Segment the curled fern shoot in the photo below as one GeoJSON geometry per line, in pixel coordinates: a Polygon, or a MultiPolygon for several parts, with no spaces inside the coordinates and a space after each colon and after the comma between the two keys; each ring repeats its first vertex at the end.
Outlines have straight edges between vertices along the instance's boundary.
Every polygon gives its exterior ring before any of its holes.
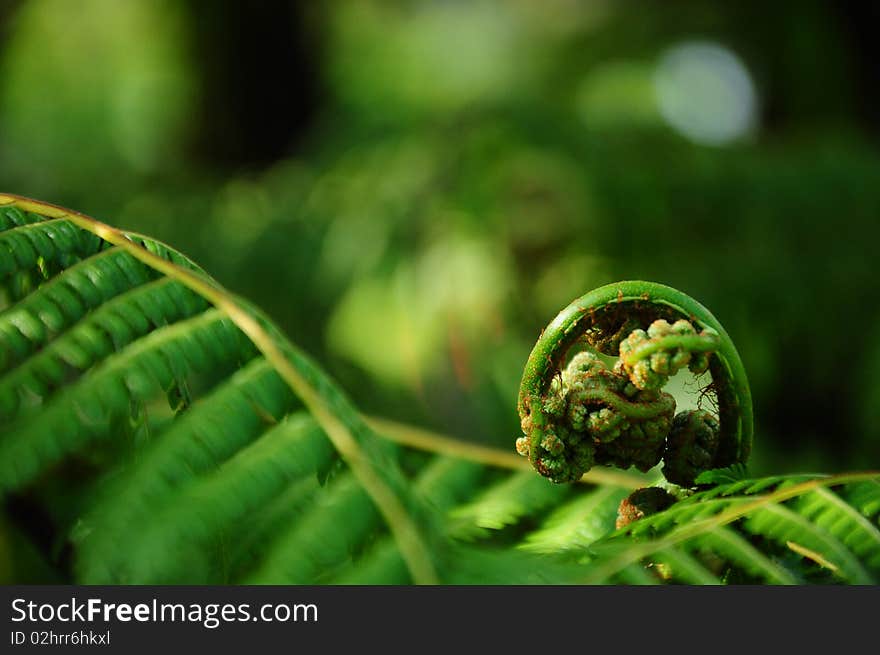
{"type": "Polygon", "coordinates": [[[515,445],[539,473],[557,483],[577,481],[597,463],[646,471],[664,461],[663,474],[673,484],[691,487],[700,472],[746,462],[751,448],[753,425],[751,396],[745,370],[735,346],[721,324],[704,306],[680,291],[664,285],[642,281],[624,281],[600,287],[571,302],[543,331],[527,361],[521,382],[518,403],[523,435],[515,445]],[[717,414],[702,409],[675,414],[675,399],[663,390],[670,377],[685,367],[697,376],[709,370],[712,381],[703,391],[714,395],[717,414]],[[617,356],[617,362],[610,369],[601,356],[617,356]]]}

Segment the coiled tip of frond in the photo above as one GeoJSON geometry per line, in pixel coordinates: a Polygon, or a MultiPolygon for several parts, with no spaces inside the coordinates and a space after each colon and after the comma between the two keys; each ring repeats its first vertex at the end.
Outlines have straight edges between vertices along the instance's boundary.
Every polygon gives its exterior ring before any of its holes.
{"type": "Polygon", "coordinates": [[[563,309],[543,331],[527,360],[520,387],[518,407],[524,436],[517,441],[517,453],[527,457],[538,472],[556,482],[575,481],[594,464],[648,470],[665,460],[664,473],[671,482],[692,487],[695,477],[706,468],[722,466],[747,459],[752,435],[752,410],[748,383],[738,353],[721,325],[704,306],[671,287],[643,281],[626,281],[607,285],[582,296],[563,309]],[[704,387],[703,393],[712,392],[717,406],[717,416],[707,412],[689,413],[674,422],[675,400],[662,390],[671,377],[686,367],[695,376],[711,371],[712,382],[704,387]],[[585,342],[593,352],[578,352],[566,366],[570,350],[585,342]],[[612,369],[602,356],[618,356],[612,369]]]}

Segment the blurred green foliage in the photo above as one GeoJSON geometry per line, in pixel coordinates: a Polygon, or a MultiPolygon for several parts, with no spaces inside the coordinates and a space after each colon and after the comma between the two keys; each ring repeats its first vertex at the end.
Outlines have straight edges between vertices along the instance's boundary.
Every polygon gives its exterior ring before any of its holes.
{"type": "MultiPolygon", "coordinates": [[[[514,403],[523,364],[541,327],[575,296],[615,279],[640,278],[671,284],[700,300],[722,321],[739,347],[753,386],[758,421],[754,473],[876,467],[880,461],[879,280],[875,270],[880,210],[880,156],[855,115],[859,88],[848,67],[846,41],[826,6],[807,2],[792,14],[756,3],[728,8],[712,3],[552,2],[342,2],[303,6],[301,16],[323,45],[315,60],[321,92],[315,120],[301,125],[287,157],[258,167],[220,165],[199,154],[201,64],[192,46],[201,21],[212,20],[204,7],[185,2],[29,0],[6,11],[0,65],[0,170],[5,190],[62,204],[175,244],[231,289],[261,305],[338,379],[364,411],[403,419],[511,450],[519,429],[514,403]],[[723,146],[694,143],[671,127],[656,100],[656,65],[671,46],[693,40],[718,43],[740,57],[755,86],[759,103],[753,129],[723,146]],[[801,56],[813,47],[825,48],[821,63],[801,56]],[[751,28],[762,19],[774,48],[751,28]]],[[[268,60],[262,70],[267,108],[279,94],[297,94],[299,79],[268,60]]]]}

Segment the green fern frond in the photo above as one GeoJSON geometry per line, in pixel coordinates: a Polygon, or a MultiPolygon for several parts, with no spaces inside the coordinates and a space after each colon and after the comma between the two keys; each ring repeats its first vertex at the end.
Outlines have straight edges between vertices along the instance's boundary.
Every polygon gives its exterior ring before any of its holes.
{"type": "Polygon", "coordinates": [[[832,489],[819,488],[814,491],[799,498],[793,504],[793,508],[798,514],[829,533],[837,536],[848,550],[857,556],[871,569],[880,572],[880,529],[857,509],[848,503],[832,489]]]}
{"type": "Polygon", "coordinates": [[[32,213],[26,213],[24,218],[15,218],[16,213],[19,217],[23,213],[14,208],[5,208],[6,224],[0,236],[0,252],[3,256],[0,260],[0,278],[7,277],[20,272],[39,271],[41,262],[49,262],[62,265],[68,265],[80,259],[95,254],[103,247],[109,247],[98,237],[76,227],[71,221],[58,218],[48,218],[32,213]]]}
{"type": "Polygon", "coordinates": [[[521,546],[522,549],[538,553],[560,553],[564,552],[583,553],[592,543],[614,530],[618,507],[627,494],[627,490],[610,487],[597,487],[561,505],[551,512],[538,528],[527,535],[521,546]]]}
{"type": "MultiPolygon", "coordinates": [[[[164,505],[139,536],[135,549],[125,558],[132,563],[131,579],[137,583],[178,584],[182,582],[202,584],[215,580],[233,583],[236,579],[228,561],[228,550],[234,550],[242,526],[253,514],[260,514],[266,505],[303,481],[316,481],[315,472],[328,468],[333,457],[332,446],[310,416],[300,413],[290,415],[268,430],[258,439],[239,451],[211,473],[202,477],[175,496],[173,503],[164,505]]],[[[308,505],[297,503],[296,507],[303,512],[308,505]]]]}
{"type": "Polygon", "coordinates": [[[419,474],[415,481],[415,491],[423,499],[425,503],[441,513],[461,502],[478,490],[487,474],[487,469],[479,464],[474,462],[450,457],[438,456],[433,459],[419,474]]]}
{"type": "Polygon", "coordinates": [[[775,503],[768,503],[749,514],[742,525],[745,531],[777,542],[801,554],[805,549],[820,556],[815,561],[848,582],[856,584],[873,584],[875,581],[857,555],[844,544],[843,536],[849,534],[849,526],[830,531],[823,528],[787,506],[775,503]]]}
{"type": "MultiPolygon", "coordinates": [[[[222,560],[226,569],[226,575],[217,578],[211,577],[211,582],[237,583],[252,576],[254,571],[263,564],[267,544],[273,543],[311,508],[325,491],[317,476],[308,476],[286,486],[283,491],[272,498],[261,509],[242,518],[235,528],[223,536],[224,551],[222,559],[214,557],[214,560],[222,560]]],[[[401,559],[401,565],[406,571],[406,563],[401,559]]]]}
{"type": "Polygon", "coordinates": [[[725,484],[744,480],[748,478],[747,466],[743,463],[739,462],[726,467],[717,469],[710,469],[699,474],[695,479],[696,485],[708,485],[725,484]]]}
{"type": "Polygon", "coordinates": [[[243,582],[250,584],[302,584],[321,581],[322,576],[331,574],[344,565],[354,553],[363,548],[364,543],[379,525],[380,517],[367,495],[352,475],[346,473],[334,480],[326,491],[317,498],[314,506],[273,543],[269,547],[262,565],[243,582]]]}
{"type": "Polygon", "coordinates": [[[848,485],[845,489],[845,497],[850,504],[855,507],[867,518],[873,521],[874,525],[878,525],[878,517],[880,517],[880,478],[873,480],[868,480],[848,485]]]}
{"type": "Polygon", "coordinates": [[[772,557],[764,554],[744,536],[729,526],[723,526],[694,538],[690,545],[699,552],[705,554],[714,554],[754,579],[765,581],[769,584],[780,585],[790,585],[797,584],[801,581],[790,571],[772,557]]]}
{"type": "Polygon", "coordinates": [[[18,420],[9,427],[10,436],[0,441],[0,489],[11,490],[28,483],[49,467],[87,447],[96,440],[112,438],[116,421],[131,411],[131,401],[145,403],[175,384],[185,384],[188,374],[207,371],[222,364],[233,365],[250,355],[235,328],[219,311],[211,310],[198,316],[155,331],[106,359],[77,382],[52,397],[40,410],[18,420]]]}
{"type": "Polygon", "coordinates": [[[658,571],[661,578],[667,581],[698,585],[718,585],[722,583],[721,579],[711,571],[697,558],[691,555],[687,549],[673,546],[658,551],[655,556],[653,565],[658,571]]]}
{"type": "Polygon", "coordinates": [[[585,582],[603,582],[637,562],[650,565],[660,552],[672,547],[717,558],[763,581],[776,584],[804,582],[817,566],[825,569],[837,579],[856,584],[875,584],[879,572],[874,564],[875,542],[874,527],[852,506],[833,495],[829,488],[841,487],[845,497],[853,486],[877,481],[880,477],[872,473],[855,473],[838,476],[776,476],[727,484],[690,495],[666,510],[634,522],[594,545],[585,582]],[[790,560],[797,562],[797,572],[790,571],[782,562],[790,560]]]}
{"type": "Polygon", "coordinates": [[[163,503],[173,503],[185,487],[217,467],[259,437],[292,407],[293,399],[280,379],[264,359],[258,358],[239,371],[208,396],[196,403],[153,440],[119,480],[115,480],[93,501],[92,510],[81,520],[79,533],[80,575],[84,580],[120,583],[129,579],[125,570],[128,554],[118,551],[118,541],[162,509],[163,503]]]}
{"type": "Polygon", "coordinates": [[[0,380],[0,416],[8,421],[15,419],[22,405],[43,403],[51,393],[77,379],[90,368],[113,352],[118,351],[151,331],[192,316],[207,309],[206,302],[177,283],[164,278],[135,288],[114,298],[84,317],[76,324],[6,373],[0,380]]]}
{"type": "MultiPolygon", "coordinates": [[[[121,232],[78,213],[14,196],[0,195],[0,499],[39,510],[52,530],[52,544],[31,551],[60,580],[83,583],[362,583],[545,584],[568,583],[683,584],[844,582],[870,584],[880,578],[880,475],[866,472],[838,476],[784,475],[749,480],[742,464],[707,471],[669,508],[614,531],[618,508],[627,493],[649,484],[647,476],[595,467],[576,485],[553,485],[516,456],[379,420],[366,421],[333,381],[255,307],[225,291],[185,256],[145,236],[121,232]]],[[[7,532],[28,539],[14,524],[7,532]]]]}
{"type": "Polygon", "coordinates": [[[68,326],[80,320],[86,313],[124,291],[145,283],[155,276],[127,253],[118,248],[110,248],[81,261],[53,277],[0,316],[0,335],[4,336],[2,343],[8,347],[14,347],[16,355],[20,357],[34,351],[68,326]]]}
{"type": "MultiPolygon", "coordinates": [[[[417,494],[423,498],[427,504],[441,515],[473,493],[486,473],[486,469],[475,462],[442,456],[436,457],[420,471],[414,481],[414,488],[417,494]]],[[[354,561],[335,578],[329,581],[334,584],[407,584],[411,581],[399,552],[390,538],[383,537],[370,547],[359,561],[354,561]]]]}
{"type": "Polygon", "coordinates": [[[378,542],[361,557],[355,566],[351,566],[343,570],[334,578],[327,580],[327,584],[350,585],[405,585],[411,583],[411,577],[408,572],[404,561],[394,543],[392,539],[385,539],[378,542]]]}
{"type": "Polygon", "coordinates": [[[528,472],[522,472],[505,478],[483,491],[471,502],[456,508],[450,513],[451,531],[457,537],[463,539],[472,539],[486,537],[491,530],[497,530],[517,523],[525,517],[535,515],[545,509],[558,503],[571,493],[571,487],[553,484],[528,472]]]}
{"type": "Polygon", "coordinates": [[[93,475],[113,475],[103,491],[80,490],[91,498],[92,508],[76,523],[77,575],[88,580],[116,581],[130,579],[130,565],[118,543],[189,486],[236,453],[295,408],[291,398],[298,396],[338,450],[388,523],[417,581],[436,580],[426,543],[440,535],[383,446],[336,386],[254,308],[226,293],[183,256],[148,238],[121,232],[75,212],[14,196],[0,196],[4,228],[0,235],[0,279],[8,305],[0,317],[4,371],[17,370],[1,397],[8,418],[0,432],[0,492],[32,493],[44,476],[91,452],[103,440],[108,449],[131,453],[93,475]],[[194,315],[187,306],[156,313],[164,281],[182,286],[213,308],[194,315]],[[218,380],[229,395],[209,393],[218,380]],[[15,276],[37,274],[24,285],[15,276]],[[260,352],[264,362],[245,366],[260,352]],[[258,369],[263,383],[248,378],[258,369]],[[226,384],[223,378],[244,365],[226,384]],[[47,261],[59,268],[50,276],[47,261]],[[272,386],[261,396],[260,385],[272,386]]]}

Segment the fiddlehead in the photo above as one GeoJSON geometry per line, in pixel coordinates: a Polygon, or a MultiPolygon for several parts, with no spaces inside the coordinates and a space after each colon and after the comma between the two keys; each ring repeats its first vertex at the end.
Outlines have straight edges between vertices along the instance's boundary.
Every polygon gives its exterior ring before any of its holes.
{"type": "Polygon", "coordinates": [[[544,330],[527,361],[521,383],[518,406],[524,436],[517,440],[517,451],[528,458],[538,472],[556,482],[576,481],[596,463],[647,470],[664,460],[664,476],[675,484],[690,486],[701,471],[747,461],[752,440],[752,407],[748,383],[740,357],[723,327],[707,309],[684,293],[663,285],[641,281],[625,281],[600,287],[569,304],[544,330]],[[718,416],[704,410],[684,412],[674,417],[675,400],[662,389],[670,377],[686,366],[696,375],[709,370],[713,381],[705,391],[714,393],[718,416]],[[581,351],[569,360],[569,352],[580,341],[596,352],[581,351]],[[597,354],[619,357],[611,370],[597,354]]]}

